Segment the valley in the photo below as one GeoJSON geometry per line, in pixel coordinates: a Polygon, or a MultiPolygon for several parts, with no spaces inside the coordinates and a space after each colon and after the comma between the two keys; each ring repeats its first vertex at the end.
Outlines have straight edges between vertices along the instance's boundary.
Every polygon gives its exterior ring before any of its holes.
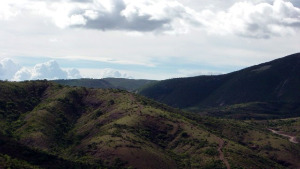
{"type": "Polygon", "coordinates": [[[1,0],[0,5],[0,169],[300,169],[300,0],[97,0],[1,0]]]}
{"type": "Polygon", "coordinates": [[[269,130],[273,133],[280,135],[284,137],[290,138],[289,139],[289,141],[293,143],[298,144],[299,142],[298,143],[297,138],[298,137],[289,135],[282,133],[282,132],[271,129],[267,129],[269,130]]]}

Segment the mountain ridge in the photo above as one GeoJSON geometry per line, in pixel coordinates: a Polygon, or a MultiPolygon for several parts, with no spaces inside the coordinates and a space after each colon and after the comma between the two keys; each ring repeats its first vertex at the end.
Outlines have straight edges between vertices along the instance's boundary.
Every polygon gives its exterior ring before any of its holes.
{"type": "Polygon", "coordinates": [[[237,71],[223,75],[201,76],[166,80],[158,82],[151,86],[142,89],[139,93],[143,95],[174,107],[198,111],[202,110],[206,108],[228,106],[237,104],[259,102],[291,102],[300,100],[300,91],[298,87],[300,84],[300,53],[294,54],[268,62],[253,66],[237,71]]]}
{"type": "Polygon", "coordinates": [[[51,80],[54,82],[63,85],[73,86],[82,87],[93,88],[112,89],[121,89],[126,90],[132,92],[134,92],[140,88],[157,81],[154,80],[138,79],[114,78],[110,78],[96,79],[85,78],[82,78],[80,79],[65,79],[51,80]]]}

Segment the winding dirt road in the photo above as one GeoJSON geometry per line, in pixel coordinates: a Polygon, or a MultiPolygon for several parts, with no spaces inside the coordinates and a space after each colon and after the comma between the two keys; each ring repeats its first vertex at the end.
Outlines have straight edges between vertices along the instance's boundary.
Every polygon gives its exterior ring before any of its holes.
{"type": "Polygon", "coordinates": [[[218,149],[219,155],[220,160],[223,161],[223,162],[226,166],[227,169],[230,169],[230,166],[228,161],[227,160],[226,158],[225,160],[224,154],[222,150],[222,149],[224,146],[224,140],[220,139],[219,140],[219,145],[218,149]]]}
{"type": "Polygon", "coordinates": [[[289,141],[293,143],[297,144],[300,142],[298,142],[296,137],[294,136],[289,135],[285,134],[282,132],[271,129],[267,129],[269,130],[273,133],[279,135],[289,138],[289,141]]]}

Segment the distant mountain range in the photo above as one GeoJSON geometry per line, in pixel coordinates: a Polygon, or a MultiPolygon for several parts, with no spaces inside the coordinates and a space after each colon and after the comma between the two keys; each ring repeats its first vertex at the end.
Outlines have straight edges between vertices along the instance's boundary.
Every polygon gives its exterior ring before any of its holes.
{"type": "Polygon", "coordinates": [[[291,117],[300,115],[300,53],[296,53],[273,61],[254,66],[238,71],[222,75],[202,76],[184,78],[180,78],[160,81],[146,87],[139,91],[140,94],[171,106],[192,111],[200,112],[206,114],[246,119],[255,118],[268,118],[291,117]]]}
{"type": "Polygon", "coordinates": [[[134,79],[116,78],[112,78],[94,79],[83,78],[81,79],[68,79],[52,80],[55,82],[62,85],[74,86],[81,87],[93,88],[112,89],[121,89],[133,92],[144,86],[145,86],[154,82],[157,82],[154,80],[134,79]]]}
{"type": "MultiPolygon", "coordinates": [[[[125,90],[113,89],[94,89],[82,87],[73,87],[60,85],[53,82],[45,81],[7,82],[0,81],[0,168],[33,169],[41,168],[56,169],[77,169],[128,168],[147,169],[195,169],[199,168],[204,169],[274,168],[278,169],[291,168],[299,168],[300,148],[298,144],[292,143],[286,138],[272,133],[266,128],[278,126],[276,121],[266,124],[258,122],[247,122],[209,117],[203,117],[199,115],[185,112],[167,106],[125,90]]],[[[290,126],[299,124],[300,119],[293,119],[293,121],[278,121],[280,125],[290,126]]],[[[293,126],[295,130],[293,134],[300,133],[293,126]]]]}
{"type": "Polygon", "coordinates": [[[140,94],[166,104],[170,106],[191,111],[197,112],[201,114],[233,118],[245,119],[249,119],[253,118],[258,119],[283,118],[299,116],[300,108],[300,53],[291,55],[269,62],[250,67],[242,70],[222,75],[200,76],[185,78],[170,79],[161,81],[149,80],[140,80],[120,78],[88,79],[54,80],[54,82],[64,85],[73,86],[78,86],[90,88],[115,89],[121,89],[133,92],[137,92],[140,94]]]}

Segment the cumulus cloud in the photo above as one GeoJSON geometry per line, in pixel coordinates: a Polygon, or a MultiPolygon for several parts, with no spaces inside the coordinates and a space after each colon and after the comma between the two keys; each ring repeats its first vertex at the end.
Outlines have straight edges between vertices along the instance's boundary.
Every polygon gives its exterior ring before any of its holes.
{"type": "Polygon", "coordinates": [[[219,12],[215,13],[208,10],[202,11],[201,15],[203,23],[208,31],[213,33],[224,34],[232,33],[241,36],[255,38],[269,38],[275,36],[282,36],[292,34],[300,28],[300,9],[294,6],[291,2],[287,2],[282,0],[275,0],[272,4],[266,3],[262,3],[254,4],[248,1],[236,3],[226,11],[219,12]]]}
{"type": "Polygon", "coordinates": [[[219,75],[224,73],[222,72],[213,70],[209,70],[201,69],[203,70],[195,69],[179,69],[178,72],[179,77],[191,77],[195,76],[208,75],[219,75]]]}
{"type": "Polygon", "coordinates": [[[99,77],[102,78],[107,78],[111,77],[116,78],[133,78],[125,73],[120,72],[119,70],[109,69],[104,69],[100,71],[99,77]]]}
{"type": "Polygon", "coordinates": [[[76,69],[72,68],[74,69],[67,70],[67,74],[68,74],[67,78],[70,79],[78,79],[82,77],[78,69],[76,69]]]}
{"type": "Polygon", "coordinates": [[[0,60],[0,79],[4,80],[8,80],[12,78],[13,78],[14,75],[21,67],[12,60],[8,58],[7,58],[0,60]]]}
{"type": "MultiPolygon", "coordinates": [[[[119,30],[143,32],[170,33],[183,33],[188,31],[189,25],[200,24],[195,16],[196,12],[193,10],[174,0],[101,0],[87,1],[89,0],[81,1],[77,0],[65,1],[40,1],[38,0],[34,1],[24,0],[22,5],[18,4],[20,11],[28,11],[32,14],[45,16],[49,18],[60,28],[73,27],[78,27],[90,29],[104,30],[119,30]]],[[[8,15],[15,15],[13,8],[8,8],[5,16],[8,15]]],[[[7,1],[6,2],[6,6],[16,6],[16,3],[7,1]]]]}
{"type": "Polygon", "coordinates": [[[31,72],[32,74],[31,79],[63,79],[67,78],[67,72],[62,70],[59,66],[57,62],[53,60],[52,61],[48,61],[48,62],[35,65],[32,71],[31,72]]]}
{"type": "Polygon", "coordinates": [[[74,79],[81,78],[80,72],[76,69],[72,69],[64,70],[59,66],[57,62],[53,60],[43,63],[37,64],[32,68],[21,67],[12,60],[8,58],[6,58],[0,61],[0,79],[3,80],[9,80],[20,81],[27,80],[48,79],[74,79]]]}
{"type": "Polygon", "coordinates": [[[283,36],[292,34],[300,28],[300,9],[294,6],[291,2],[280,0],[274,0],[273,3],[261,2],[242,1],[234,3],[229,9],[222,11],[215,11],[205,10],[196,12],[192,9],[185,6],[177,1],[168,0],[106,0],[92,3],[85,9],[80,9],[72,11],[69,15],[69,20],[77,20],[73,25],[70,21],[68,26],[78,27],[103,30],[122,30],[144,32],[182,33],[186,33],[191,28],[200,28],[210,33],[223,34],[234,34],[240,36],[254,38],[268,38],[276,36],[283,36]]]}
{"type": "Polygon", "coordinates": [[[19,81],[30,80],[32,79],[32,71],[30,69],[26,68],[22,67],[24,68],[22,68],[18,71],[17,71],[11,80],[15,81],[19,81]]]}
{"type": "MultiPolygon", "coordinates": [[[[72,69],[62,69],[59,65],[55,60],[51,60],[47,62],[43,63],[36,64],[34,67],[23,67],[15,63],[12,59],[6,58],[1,60],[0,61],[0,80],[6,80],[17,81],[46,79],[50,80],[57,79],[77,79],[82,78],[82,76],[79,70],[74,68],[72,69]]],[[[92,72],[87,72],[86,75],[87,77],[108,78],[106,77],[121,78],[133,78],[133,77],[122,71],[108,68],[104,69],[100,69],[92,70],[92,72]]]]}
{"type": "Polygon", "coordinates": [[[14,78],[14,80],[23,80],[28,79],[32,80],[41,79],[70,79],[81,78],[79,71],[77,69],[73,69],[65,71],[66,70],[61,69],[57,62],[53,60],[47,62],[38,64],[33,67],[32,69],[28,69],[24,68],[17,72],[14,78]]]}
{"type": "MultiPolygon", "coordinates": [[[[187,24],[200,24],[195,16],[196,12],[176,1],[158,0],[101,0],[90,3],[85,3],[85,5],[78,6],[69,12],[68,17],[64,23],[68,23],[63,26],[78,27],[101,30],[120,30],[144,32],[169,33],[179,33],[186,32],[188,28],[187,24]]],[[[54,22],[60,23],[61,18],[57,18],[54,22]]],[[[57,25],[63,25],[62,23],[57,25]]]]}

